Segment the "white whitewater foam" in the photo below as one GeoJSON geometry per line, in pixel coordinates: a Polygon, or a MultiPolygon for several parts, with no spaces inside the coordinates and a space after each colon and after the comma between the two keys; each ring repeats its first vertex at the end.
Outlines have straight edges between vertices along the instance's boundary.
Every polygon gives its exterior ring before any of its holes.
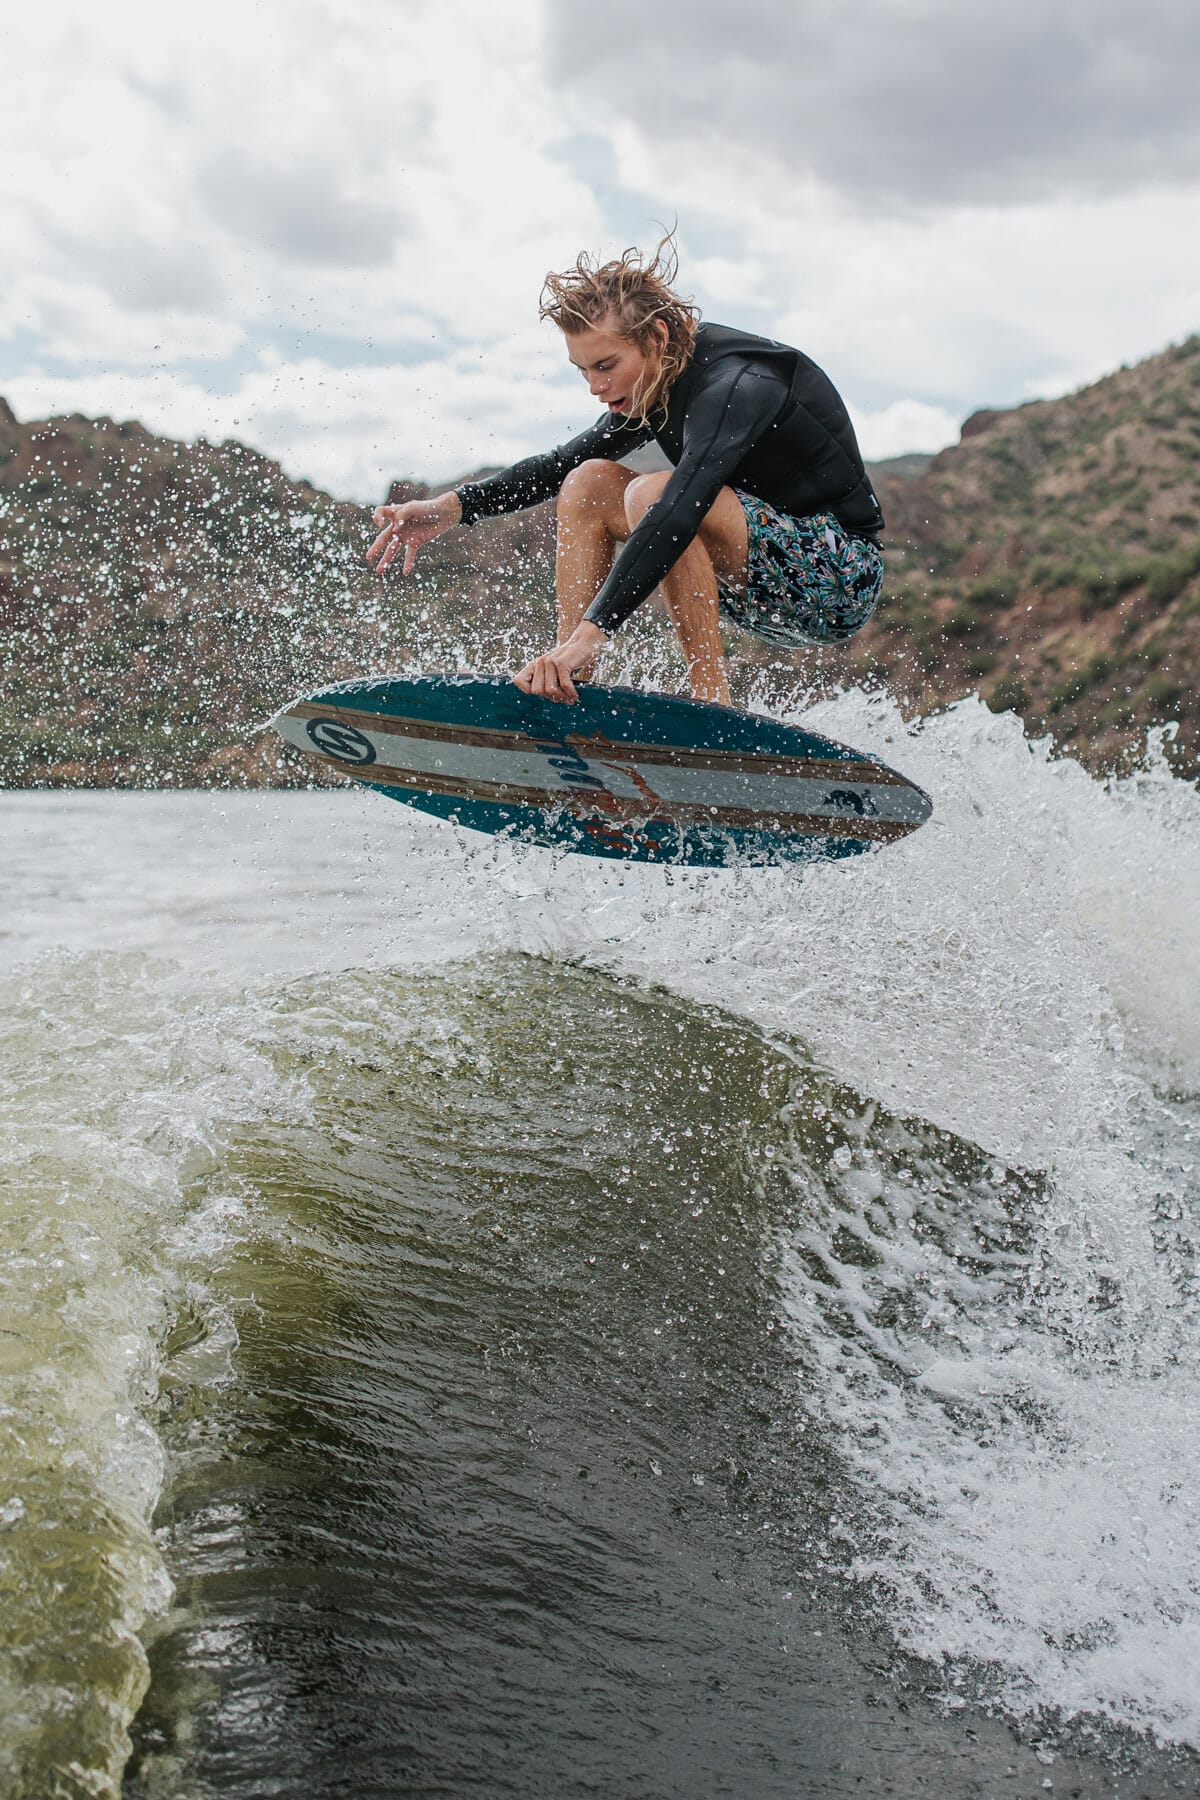
{"type": "MultiPolygon", "coordinates": [[[[805,713],[818,730],[880,754],[931,792],[935,817],[910,839],[864,859],[783,872],[675,876],[499,854],[493,880],[510,898],[493,940],[587,958],[740,1012],[808,1047],[819,1063],[870,1101],[956,1134],[1006,1166],[1040,1172],[1044,1196],[1026,1255],[988,1280],[915,1235],[911,1205],[892,1205],[895,1231],[875,1236],[878,1272],[840,1266],[835,1275],[854,1328],[842,1341],[830,1335],[827,1290],[792,1256],[790,1302],[797,1339],[820,1366],[812,1404],[862,1496],[855,1567],[902,1644],[947,1669],[948,1694],[969,1679],[1013,1709],[1095,1714],[1173,1741],[1200,1744],[1200,1688],[1194,1679],[1200,1628],[1200,1303],[1193,1274],[1200,1234],[1200,1026],[1200,797],[1153,753],[1137,775],[1104,783],[1024,737],[1018,720],[969,701],[909,727],[885,698],[850,692],[805,713]]],[[[878,1181],[868,1143],[845,1174],[878,1181]]]]}

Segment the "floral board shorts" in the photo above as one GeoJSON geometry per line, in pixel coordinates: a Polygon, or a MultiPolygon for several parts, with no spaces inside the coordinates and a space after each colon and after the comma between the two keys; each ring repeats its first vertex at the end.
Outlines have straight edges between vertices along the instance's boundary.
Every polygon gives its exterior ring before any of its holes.
{"type": "Polygon", "coordinates": [[[865,624],[875,610],[883,580],[883,554],[876,542],[850,534],[830,512],[800,518],[781,513],[756,497],[736,491],[746,515],[749,534],[747,587],[744,593],[719,583],[721,613],[747,632],[785,646],[827,645],[845,642],[865,624]]]}

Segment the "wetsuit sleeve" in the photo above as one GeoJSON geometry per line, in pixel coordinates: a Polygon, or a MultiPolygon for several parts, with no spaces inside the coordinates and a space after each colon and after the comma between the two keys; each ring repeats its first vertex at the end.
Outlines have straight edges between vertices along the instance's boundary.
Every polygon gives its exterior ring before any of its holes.
{"type": "Polygon", "coordinates": [[[461,504],[463,525],[472,525],[480,518],[528,508],[557,494],[568,472],[590,458],[618,459],[651,440],[651,428],[620,415],[605,415],[575,438],[551,451],[532,456],[482,481],[465,483],[456,490],[461,504]]]}
{"type": "Polygon", "coordinates": [[[767,367],[728,359],[707,374],[703,386],[689,401],[683,427],[682,455],[659,500],[647,511],[618,556],[609,575],[587,612],[586,618],[610,634],[646,599],[691,543],[722,486],[761,437],[772,427],[788,403],[790,389],[786,376],[767,367]]]}

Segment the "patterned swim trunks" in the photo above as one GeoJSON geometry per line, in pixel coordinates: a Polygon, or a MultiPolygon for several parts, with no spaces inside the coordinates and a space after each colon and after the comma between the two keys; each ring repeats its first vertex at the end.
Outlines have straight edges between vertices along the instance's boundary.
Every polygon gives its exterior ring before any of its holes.
{"type": "Polygon", "coordinates": [[[743,593],[719,583],[720,610],[743,630],[788,647],[837,644],[846,641],[864,625],[875,610],[883,580],[883,554],[878,544],[848,532],[831,512],[800,518],[781,513],[756,497],[736,491],[746,515],[749,537],[747,590],[743,593]]]}

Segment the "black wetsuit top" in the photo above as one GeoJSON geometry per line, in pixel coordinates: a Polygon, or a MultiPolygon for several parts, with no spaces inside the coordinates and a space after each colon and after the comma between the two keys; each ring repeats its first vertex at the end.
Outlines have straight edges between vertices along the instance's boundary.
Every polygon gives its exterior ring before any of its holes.
{"type": "Polygon", "coordinates": [[[529,507],[556,494],[568,472],[589,458],[619,459],[654,438],[675,468],[661,497],[649,508],[623,547],[585,617],[608,634],[621,625],[658,584],[688,546],[724,484],[742,490],[796,517],[831,511],[849,532],[875,539],[885,524],[844,405],[829,378],[804,354],[783,344],[715,324],[699,326],[693,358],[668,392],[665,414],[656,414],[653,426],[610,414],[558,449],[523,460],[493,477],[458,488],[464,522],[529,507]]]}

